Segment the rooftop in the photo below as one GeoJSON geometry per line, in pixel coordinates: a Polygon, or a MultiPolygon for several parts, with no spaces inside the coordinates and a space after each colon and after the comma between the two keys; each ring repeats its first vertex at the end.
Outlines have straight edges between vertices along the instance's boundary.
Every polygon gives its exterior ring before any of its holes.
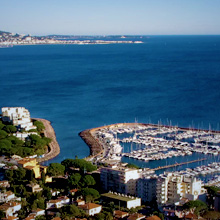
{"type": "Polygon", "coordinates": [[[18,161],[18,164],[23,164],[36,160],[36,158],[23,158],[23,159],[18,161]]]}
{"type": "Polygon", "coordinates": [[[139,213],[135,213],[131,215],[128,217],[128,220],[132,220],[143,219],[145,216],[139,213]]]}
{"type": "Polygon", "coordinates": [[[87,203],[87,204],[79,206],[79,207],[84,209],[88,209],[88,210],[100,207],[102,206],[94,203],[87,203]]]}
{"type": "Polygon", "coordinates": [[[116,193],[114,193],[108,192],[110,193],[105,193],[100,195],[102,196],[118,200],[124,201],[128,202],[126,201],[130,201],[138,199],[138,198],[125,195],[121,195],[116,193]]]}
{"type": "Polygon", "coordinates": [[[155,216],[151,216],[147,218],[145,219],[147,220],[161,220],[158,216],[154,215],[155,216]]]}

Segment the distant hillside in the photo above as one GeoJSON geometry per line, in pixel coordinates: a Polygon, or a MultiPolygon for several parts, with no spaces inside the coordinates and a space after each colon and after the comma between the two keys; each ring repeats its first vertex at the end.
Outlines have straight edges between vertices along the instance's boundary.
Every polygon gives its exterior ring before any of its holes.
{"type": "Polygon", "coordinates": [[[0,31],[0,35],[7,34],[12,34],[10,32],[0,31]]]}

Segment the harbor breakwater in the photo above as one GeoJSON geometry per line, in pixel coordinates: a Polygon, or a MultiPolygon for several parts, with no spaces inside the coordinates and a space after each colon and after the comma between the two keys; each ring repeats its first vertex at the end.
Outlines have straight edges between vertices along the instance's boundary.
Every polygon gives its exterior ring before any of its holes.
{"type": "Polygon", "coordinates": [[[120,128],[122,126],[133,126],[138,124],[136,123],[119,123],[117,124],[113,124],[99,127],[85,130],[80,132],[79,135],[84,141],[88,146],[90,149],[90,153],[89,157],[95,157],[103,153],[104,147],[99,141],[98,139],[94,137],[94,132],[96,132],[96,131],[104,128],[106,129],[110,128],[109,129],[114,127],[115,128],[120,128]]]}

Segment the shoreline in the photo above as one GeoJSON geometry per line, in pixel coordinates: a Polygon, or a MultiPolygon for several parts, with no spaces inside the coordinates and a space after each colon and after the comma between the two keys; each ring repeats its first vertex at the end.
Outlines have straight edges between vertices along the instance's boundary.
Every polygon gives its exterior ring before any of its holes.
{"type": "Polygon", "coordinates": [[[220,131],[210,130],[202,129],[190,128],[186,128],[174,126],[166,125],[161,125],[146,123],[118,123],[114,124],[98,127],[85,130],[80,132],[79,135],[88,146],[90,149],[90,155],[86,158],[94,158],[103,153],[104,151],[104,146],[100,143],[98,139],[95,139],[94,135],[92,134],[96,131],[100,129],[106,128],[119,128],[124,126],[133,127],[134,127],[138,125],[147,126],[159,127],[174,128],[178,128],[178,129],[187,131],[188,130],[201,131],[215,133],[220,133],[220,131]]]}
{"type": "Polygon", "coordinates": [[[5,44],[0,44],[0,48],[10,48],[16,46],[26,46],[43,45],[100,45],[117,44],[141,44],[145,42],[139,41],[109,41],[91,42],[83,42],[85,41],[78,42],[64,41],[62,42],[55,42],[51,43],[47,42],[43,43],[27,43],[15,44],[11,43],[5,44]]]}
{"type": "Polygon", "coordinates": [[[44,124],[45,128],[43,132],[45,136],[51,139],[51,143],[49,145],[49,152],[44,154],[44,157],[42,158],[37,158],[37,160],[39,163],[42,162],[47,161],[54,158],[59,155],[60,151],[60,148],[58,143],[56,139],[56,135],[54,130],[51,124],[51,122],[45,119],[37,118],[31,118],[34,120],[40,121],[44,124]]]}

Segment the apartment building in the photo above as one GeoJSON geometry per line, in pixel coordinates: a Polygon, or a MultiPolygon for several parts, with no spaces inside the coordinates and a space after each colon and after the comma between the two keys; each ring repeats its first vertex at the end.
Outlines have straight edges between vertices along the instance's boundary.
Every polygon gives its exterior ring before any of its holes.
{"type": "Polygon", "coordinates": [[[27,131],[31,129],[36,129],[36,128],[31,121],[30,114],[28,110],[23,107],[3,107],[2,110],[2,121],[5,122],[11,123],[15,126],[25,129],[27,131]]]}
{"type": "Polygon", "coordinates": [[[102,186],[105,191],[111,191],[120,193],[125,194],[136,195],[136,184],[138,179],[140,178],[142,170],[127,168],[126,167],[121,165],[118,166],[114,165],[116,166],[109,167],[105,167],[101,169],[101,173],[100,175],[102,186]]]}
{"type": "Polygon", "coordinates": [[[142,199],[143,202],[149,202],[156,201],[157,189],[157,175],[145,175],[145,174],[141,177],[143,178],[138,179],[137,183],[137,187],[136,192],[137,196],[142,199]]]}
{"type": "Polygon", "coordinates": [[[198,199],[199,195],[200,195],[204,193],[204,189],[202,187],[202,182],[201,180],[197,180],[196,177],[190,177],[178,174],[172,173],[163,173],[165,174],[161,174],[158,178],[157,185],[157,201],[159,205],[170,204],[179,204],[180,200],[185,199],[183,198],[190,200],[194,200],[198,199]]]}

